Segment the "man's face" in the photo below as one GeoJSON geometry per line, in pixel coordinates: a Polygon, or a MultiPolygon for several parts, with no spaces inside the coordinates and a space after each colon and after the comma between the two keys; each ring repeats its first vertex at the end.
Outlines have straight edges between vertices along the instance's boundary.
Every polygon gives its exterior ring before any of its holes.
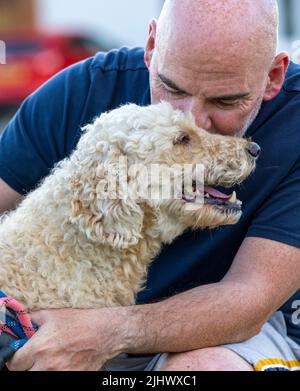
{"type": "Polygon", "coordinates": [[[214,53],[207,56],[199,56],[197,61],[192,49],[185,55],[186,50],[179,51],[166,49],[162,53],[155,47],[149,70],[150,74],[151,97],[153,103],[165,100],[171,103],[174,107],[186,112],[190,111],[194,116],[198,126],[211,132],[226,135],[232,135],[243,136],[258,114],[262,103],[268,75],[259,70],[258,71],[245,62],[232,58],[223,58],[214,53]]]}

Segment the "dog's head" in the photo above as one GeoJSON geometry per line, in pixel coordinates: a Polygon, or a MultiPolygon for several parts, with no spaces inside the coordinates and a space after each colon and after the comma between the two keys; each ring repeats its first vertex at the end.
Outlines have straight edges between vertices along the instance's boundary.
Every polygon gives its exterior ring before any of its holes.
{"type": "Polygon", "coordinates": [[[165,102],[147,107],[127,105],[101,116],[92,124],[88,125],[71,158],[73,172],[70,183],[73,195],[72,204],[72,221],[77,223],[90,239],[121,248],[126,248],[136,244],[143,237],[142,232],[145,225],[145,208],[153,210],[165,241],[170,241],[188,227],[212,227],[236,223],[241,215],[241,202],[237,200],[234,193],[227,196],[214,189],[217,185],[229,187],[241,182],[255,169],[255,162],[260,150],[257,144],[245,139],[211,134],[196,126],[192,116],[173,109],[170,104],[165,102]]]}

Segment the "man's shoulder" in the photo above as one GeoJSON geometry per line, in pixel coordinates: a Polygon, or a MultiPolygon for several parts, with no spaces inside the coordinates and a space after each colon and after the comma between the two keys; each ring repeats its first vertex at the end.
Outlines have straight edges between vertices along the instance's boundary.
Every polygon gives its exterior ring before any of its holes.
{"type": "Polygon", "coordinates": [[[264,138],[268,139],[268,142],[276,141],[277,137],[281,138],[288,133],[289,142],[293,142],[297,140],[300,144],[300,133],[298,133],[300,109],[300,65],[290,63],[285,79],[284,83],[280,92],[277,97],[269,101],[264,102],[256,119],[248,130],[247,135],[251,137],[259,136],[264,139],[264,138]]]}
{"type": "MultiPolygon", "coordinates": [[[[123,47],[119,49],[115,49],[105,53],[100,52],[87,62],[89,78],[88,77],[89,89],[87,97],[85,101],[80,121],[80,125],[84,125],[103,112],[113,109],[127,103],[134,103],[140,105],[146,105],[150,103],[149,74],[148,70],[144,61],[144,50],[141,48],[133,48],[123,47]]],[[[72,84],[77,84],[73,79],[72,84]]]]}
{"type": "Polygon", "coordinates": [[[104,72],[115,71],[122,71],[122,72],[138,70],[147,71],[147,69],[144,60],[144,49],[137,47],[135,48],[123,47],[119,49],[114,49],[106,53],[101,52],[96,54],[93,59],[90,65],[90,70],[95,71],[100,70],[104,72]]]}
{"type": "MultiPolygon", "coordinates": [[[[148,77],[148,70],[144,61],[144,52],[143,48],[133,48],[123,47],[119,49],[114,49],[108,52],[98,52],[92,57],[86,59],[80,62],[76,63],[65,69],[48,81],[47,86],[54,87],[60,84],[66,86],[66,87],[71,86],[78,88],[89,88],[95,81],[99,84],[99,78],[105,79],[107,75],[111,85],[113,81],[118,79],[109,78],[112,73],[117,74],[119,78],[128,78],[135,77],[142,74],[148,77]]],[[[59,89],[61,91],[61,85],[59,89]]]]}
{"type": "MultiPolygon", "coordinates": [[[[93,56],[70,66],[59,73],[42,86],[43,93],[48,90],[52,92],[52,90],[58,91],[60,96],[64,92],[71,92],[71,96],[73,96],[74,89],[78,90],[82,89],[89,90],[95,81],[99,84],[99,78],[106,81],[106,78],[113,88],[113,81],[117,81],[118,79],[135,77],[135,74],[143,74],[146,81],[149,73],[144,61],[144,52],[143,48],[133,48],[123,47],[119,49],[114,49],[108,52],[98,52],[93,56]],[[114,78],[109,77],[111,73],[119,74],[114,78]]],[[[39,96],[39,89],[33,96],[39,96]]],[[[107,84],[105,86],[107,89],[107,84]]]]}
{"type": "Polygon", "coordinates": [[[149,77],[148,70],[144,61],[144,50],[141,48],[131,48],[123,47],[106,52],[99,52],[92,57],[77,63],[65,69],[51,79],[32,95],[25,103],[29,111],[38,106],[40,115],[49,117],[53,120],[58,117],[65,118],[63,112],[68,112],[73,114],[67,117],[69,123],[65,123],[65,129],[75,129],[93,120],[93,118],[101,113],[119,106],[127,102],[139,104],[149,103],[149,77]],[[53,103],[49,106],[51,99],[53,103]]]}

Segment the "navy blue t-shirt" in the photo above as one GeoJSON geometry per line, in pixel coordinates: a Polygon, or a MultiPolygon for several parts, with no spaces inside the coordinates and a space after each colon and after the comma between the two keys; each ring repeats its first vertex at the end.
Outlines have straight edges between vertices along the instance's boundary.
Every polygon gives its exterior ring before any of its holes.
{"type": "MultiPolygon", "coordinates": [[[[145,303],[172,295],[197,286],[220,281],[228,271],[243,240],[246,236],[267,238],[300,248],[300,66],[291,63],[285,83],[279,95],[269,103],[264,103],[258,117],[246,134],[261,145],[263,152],[259,160],[255,173],[236,189],[238,196],[244,203],[243,216],[238,224],[213,230],[187,232],[164,249],[150,268],[146,289],[138,295],[138,303],[145,303]]],[[[80,127],[92,121],[95,116],[129,102],[144,105],[150,104],[149,75],[143,59],[143,50],[123,48],[106,54],[100,53],[94,57],[70,67],[53,78],[25,101],[6,129],[0,140],[0,177],[17,192],[24,194],[34,188],[56,163],[71,153],[80,137],[80,127]]],[[[300,327],[291,322],[292,302],[300,297],[300,291],[282,307],[287,321],[289,335],[300,344],[300,327]]]]}

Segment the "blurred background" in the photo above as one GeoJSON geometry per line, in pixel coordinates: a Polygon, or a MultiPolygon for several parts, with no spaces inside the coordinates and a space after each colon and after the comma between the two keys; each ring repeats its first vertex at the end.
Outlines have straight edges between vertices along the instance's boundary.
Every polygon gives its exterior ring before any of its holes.
{"type": "MultiPolygon", "coordinates": [[[[63,68],[92,55],[99,50],[107,51],[113,48],[123,46],[143,46],[146,40],[149,20],[158,16],[162,7],[164,0],[108,0],[0,0],[0,41],[4,41],[6,46],[5,65],[2,56],[0,56],[0,133],[21,102],[32,92],[48,79],[63,68]]],[[[278,0],[280,9],[280,37],[279,50],[286,50],[292,57],[294,61],[300,61],[300,0],[278,0]]]]}

